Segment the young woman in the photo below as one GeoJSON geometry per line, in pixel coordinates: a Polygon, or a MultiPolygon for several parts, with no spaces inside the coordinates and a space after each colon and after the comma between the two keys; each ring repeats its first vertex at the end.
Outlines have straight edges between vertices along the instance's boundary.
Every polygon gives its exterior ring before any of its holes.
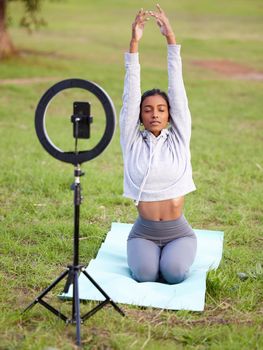
{"type": "Polygon", "coordinates": [[[137,206],[139,215],[129,235],[127,243],[128,264],[134,279],[140,282],[164,280],[171,284],[178,283],[184,280],[196,254],[196,236],[183,214],[184,195],[195,190],[190,159],[191,116],[188,107],[188,103],[182,76],[182,67],[180,53],[180,45],[176,45],[176,39],[168,19],[163,10],[157,5],[157,12],[140,10],[132,26],[132,35],[129,52],[125,54],[125,64],[126,72],[124,84],[123,105],[120,116],[121,143],[124,161],[124,196],[133,199],[137,206]],[[168,44],[168,95],[158,89],[148,90],[141,96],[140,83],[140,67],[138,53],[138,47],[147,21],[150,17],[154,18],[168,44]],[[140,131],[140,123],[144,125],[144,130],[140,131]]]}

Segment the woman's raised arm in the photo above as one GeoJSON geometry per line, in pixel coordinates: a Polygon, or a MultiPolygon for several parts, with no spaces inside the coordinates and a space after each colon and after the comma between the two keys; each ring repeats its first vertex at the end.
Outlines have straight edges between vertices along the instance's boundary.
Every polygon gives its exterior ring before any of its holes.
{"type": "Polygon", "coordinates": [[[168,46],[168,96],[170,104],[171,125],[173,130],[178,133],[181,140],[188,146],[189,146],[191,134],[191,115],[188,106],[188,101],[183,80],[182,69],[182,62],[180,54],[181,45],[176,45],[176,39],[168,18],[159,5],[157,5],[157,12],[150,12],[150,15],[154,17],[162,33],[166,38],[168,46]]]}
{"type": "Polygon", "coordinates": [[[123,104],[120,114],[120,121],[121,143],[123,150],[125,150],[130,147],[133,141],[139,133],[139,124],[140,104],[141,98],[140,75],[140,69],[138,49],[139,43],[143,35],[144,28],[149,16],[148,11],[141,9],[136,16],[132,26],[132,32],[129,51],[125,55],[125,66],[126,72],[124,81],[123,104]]]}

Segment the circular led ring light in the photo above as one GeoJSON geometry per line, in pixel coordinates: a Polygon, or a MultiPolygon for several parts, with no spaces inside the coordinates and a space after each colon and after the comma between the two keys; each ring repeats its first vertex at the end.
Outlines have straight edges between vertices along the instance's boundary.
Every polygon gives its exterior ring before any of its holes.
{"type": "Polygon", "coordinates": [[[115,130],[116,119],[116,115],[113,102],[105,91],[95,83],[81,79],[67,79],[57,83],[48,89],[39,101],[35,114],[35,129],[40,142],[47,152],[57,159],[69,163],[76,165],[90,160],[96,157],[103,152],[111,140],[115,130]],[[53,97],[63,90],[72,88],[78,88],[90,91],[93,94],[97,97],[103,106],[106,117],[106,125],[104,133],[98,144],[90,150],[84,151],[80,151],[76,154],[75,152],[64,152],[54,145],[51,141],[47,133],[45,123],[46,110],[53,97]]]}

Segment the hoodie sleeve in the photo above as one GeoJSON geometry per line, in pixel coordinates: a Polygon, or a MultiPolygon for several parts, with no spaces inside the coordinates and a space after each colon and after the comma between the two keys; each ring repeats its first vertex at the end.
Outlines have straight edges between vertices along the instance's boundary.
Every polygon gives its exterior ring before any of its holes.
{"type": "Polygon", "coordinates": [[[181,58],[180,53],[181,46],[173,44],[168,46],[168,95],[170,104],[171,124],[172,130],[176,133],[186,146],[189,146],[190,142],[191,134],[191,115],[188,106],[188,101],[184,85],[182,71],[182,62],[181,58]]]}
{"type": "Polygon", "coordinates": [[[135,139],[139,134],[140,123],[139,119],[140,107],[141,95],[140,78],[140,74],[139,53],[125,53],[125,77],[124,82],[123,103],[120,114],[120,133],[121,145],[124,151],[130,148],[132,144],[135,139]]]}

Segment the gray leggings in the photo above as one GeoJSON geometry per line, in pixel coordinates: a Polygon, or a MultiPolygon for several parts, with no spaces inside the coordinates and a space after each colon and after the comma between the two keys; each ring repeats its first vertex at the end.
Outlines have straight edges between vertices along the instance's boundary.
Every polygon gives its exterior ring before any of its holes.
{"type": "Polygon", "coordinates": [[[185,278],[189,268],[192,264],[195,258],[197,243],[195,233],[183,215],[176,220],[166,221],[155,221],[147,220],[139,216],[134,224],[127,241],[127,250],[128,262],[133,278],[139,282],[162,281],[164,280],[169,283],[173,284],[182,282],[185,278]]]}

